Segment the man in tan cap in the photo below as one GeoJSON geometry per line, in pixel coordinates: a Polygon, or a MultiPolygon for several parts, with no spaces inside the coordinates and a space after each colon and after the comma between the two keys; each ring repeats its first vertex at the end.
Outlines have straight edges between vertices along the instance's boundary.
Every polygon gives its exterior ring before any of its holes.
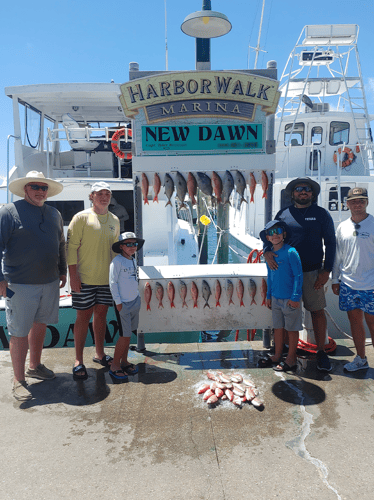
{"type": "Polygon", "coordinates": [[[0,267],[0,295],[6,298],[5,303],[7,324],[10,337],[10,353],[14,372],[13,395],[19,401],[31,400],[32,396],[25,380],[25,376],[44,380],[55,379],[55,374],[41,363],[41,356],[47,324],[58,323],[59,297],[59,288],[65,285],[67,272],[62,218],[59,211],[45,203],[46,199],[59,193],[63,188],[61,183],[44,177],[42,172],[31,171],[24,176],[9,183],[9,191],[23,199],[4,205],[0,210],[0,250],[2,258],[2,270],[0,267]],[[30,347],[30,365],[25,375],[25,365],[27,353],[30,347]]]}
{"type": "Polygon", "coordinates": [[[339,308],[347,312],[350,323],[352,335],[356,349],[357,355],[352,362],[347,363],[344,367],[347,371],[355,371],[370,368],[365,354],[365,336],[364,317],[374,344],[374,268],[373,264],[374,250],[374,217],[367,213],[368,195],[366,188],[356,187],[349,190],[347,197],[347,205],[351,212],[351,217],[344,221],[338,226],[336,235],[337,247],[336,256],[332,276],[333,280],[332,289],[335,295],[339,295],[339,308]]]}

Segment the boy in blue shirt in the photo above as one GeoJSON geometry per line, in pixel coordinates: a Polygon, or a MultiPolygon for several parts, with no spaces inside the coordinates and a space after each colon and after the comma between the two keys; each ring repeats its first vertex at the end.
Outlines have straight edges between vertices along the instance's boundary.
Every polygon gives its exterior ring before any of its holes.
{"type": "Polygon", "coordinates": [[[275,259],[278,265],[277,270],[272,270],[267,264],[267,307],[272,310],[275,350],[274,356],[259,360],[259,367],[271,366],[275,362],[276,366],[272,368],[277,371],[297,371],[297,347],[299,336],[299,332],[302,328],[302,314],[301,305],[303,274],[301,262],[298,252],[286,243],[290,237],[290,230],[283,221],[274,220],[267,223],[260,235],[262,239],[266,238],[272,244],[272,249],[277,255],[275,259]],[[289,350],[285,361],[279,362],[282,355],[284,340],[284,328],[288,333],[289,350]]]}

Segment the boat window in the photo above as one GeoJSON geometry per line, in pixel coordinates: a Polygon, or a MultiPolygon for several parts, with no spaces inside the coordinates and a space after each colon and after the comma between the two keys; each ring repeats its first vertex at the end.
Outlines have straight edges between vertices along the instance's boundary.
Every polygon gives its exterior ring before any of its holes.
{"type": "Polygon", "coordinates": [[[282,209],[290,206],[291,204],[292,206],[292,201],[291,194],[288,194],[284,188],[281,192],[281,204],[280,209],[282,209]]]}
{"type": "Polygon", "coordinates": [[[134,215],[133,190],[127,190],[119,191],[113,190],[111,202],[109,206],[109,210],[113,213],[119,218],[120,222],[120,229],[121,233],[125,231],[134,231],[134,215]]]}
{"type": "Polygon", "coordinates": [[[41,113],[37,110],[26,103],[19,103],[20,118],[21,126],[22,144],[29,147],[36,149],[40,149],[41,129],[41,113]],[[23,114],[23,120],[21,119],[23,114]]]}
{"type": "Polygon", "coordinates": [[[311,143],[313,144],[320,145],[322,142],[322,127],[318,126],[314,127],[313,126],[311,133],[311,143]]]}
{"type": "MultiPolygon", "coordinates": [[[[335,212],[334,211],[339,211],[338,202],[338,186],[335,186],[329,189],[329,201],[328,205],[329,207],[329,211],[335,212]]],[[[347,211],[348,209],[347,204],[346,202],[349,189],[353,186],[344,186],[340,188],[341,190],[341,210],[343,211],[347,211]]]]}
{"type": "Polygon", "coordinates": [[[74,215],[80,211],[84,210],[84,200],[75,201],[77,200],[61,201],[49,201],[48,199],[45,203],[57,209],[62,214],[63,222],[64,226],[68,226],[74,215]]]}
{"type": "Polygon", "coordinates": [[[345,143],[346,145],[349,141],[349,129],[350,125],[346,122],[340,122],[334,121],[330,123],[329,145],[339,145],[345,143]]]}
{"type": "Polygon", "coordinates": [[[314,149],[313,152],[310,152],[309,167],[310,170],[314,171],[318,171],[318,165],[321,165],[321,151],[316,149],[314,149]]]}
{"type": "Polygon", "coordinates": [[[284,146],[299,146],[304,144],[304,123],[300,123],[290,124],[285,125],[284,146]]]}

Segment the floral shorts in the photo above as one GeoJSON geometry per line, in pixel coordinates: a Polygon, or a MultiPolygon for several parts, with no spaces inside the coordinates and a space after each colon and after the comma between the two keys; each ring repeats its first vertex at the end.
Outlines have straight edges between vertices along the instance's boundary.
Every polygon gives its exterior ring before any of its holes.
{"type": "Polygon", "coordinates": [[[339,304],[340,310],[345,311],[350,311],[356,309],[361,309],[366,313],[374,315],[374,290],[355,290],[343,283],[340,283],[339,304]]]}

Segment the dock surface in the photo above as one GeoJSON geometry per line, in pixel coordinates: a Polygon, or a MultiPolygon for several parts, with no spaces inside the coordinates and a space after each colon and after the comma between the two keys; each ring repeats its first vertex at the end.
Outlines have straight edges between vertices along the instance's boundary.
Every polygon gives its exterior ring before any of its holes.
{"type": "MultiPolygon", "coordinates": [[[[142,499],[165,500],[237,500],[241,499],[322,500],[371,500],[374,496],[372,461],[374,446],[374,349],[367,345],[367,357],[372,368],[349,374],[342,367],[356,355],[351,340],[338,340],[337,350],[331,358],[333,369],[329,374],[317,372],[315,359],[300,359],[297,374],[279,374],[270,368],[258,369],[256,363],[263,350],[261,341],[179,344],[147,344],[145,353],[131,352],[131,361],[138,364],[139,372],[126,383],[114,383],[107,370],[92,362],[94,347],[85,348],[85,363],[90,378],[83,382],[74,382],[71,374],[74,352],[71,348],[45,349],[42,361],[57,374],[53,381],[30,380],[33,400],[23,403],[17,402],[11,395],[12,368],[8,351],[0,351],[0,397],[2,424],[1,451],[3,469],[0,485],[0,499],[5,500],[62,500],[69,499],[90,500],[97,498],[104,500],[142,499]],[[211,409],[197,393],[197,387],[207,380],[206,371],[238,372],[252,378],[265,404],[262,410],[247,403],[241,409],[226,401],[211,409]]],[[[114,348],[106,348],[107,353],[112,354],[114,348]]]]}

